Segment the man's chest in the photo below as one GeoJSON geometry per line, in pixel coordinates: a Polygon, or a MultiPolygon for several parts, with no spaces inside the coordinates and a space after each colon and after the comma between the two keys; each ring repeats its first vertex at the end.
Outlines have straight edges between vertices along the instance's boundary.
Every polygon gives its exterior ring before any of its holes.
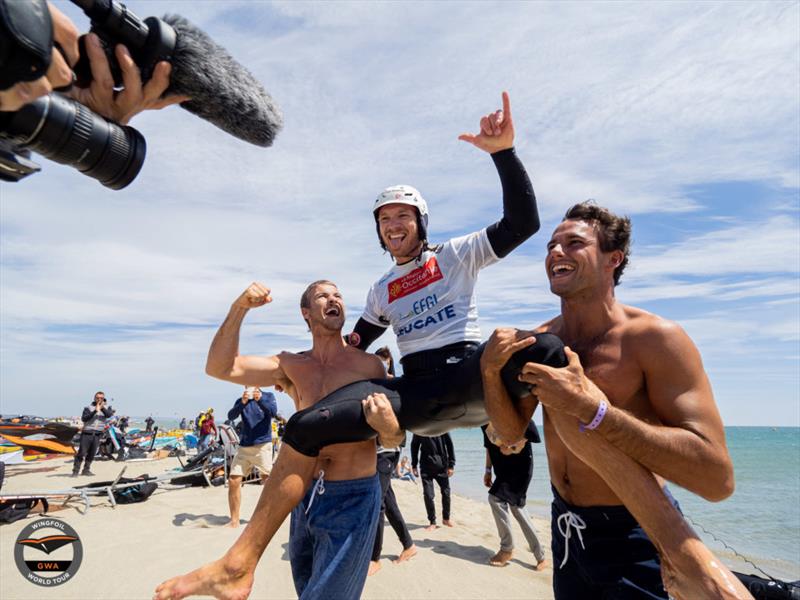
{"type": "Polygon", "coordinates": [[[579,355],[586,376],[594,382],[606,395],[612,404],[620,408],[635,409],[644,397],[645,387],[645,378],[636,358],[619,340],[609,340],[589,345],[574,344],[569,346],[579,355]]]}
{"type": "Polygon", "coordinates": [[[330,393],[344,386],[354,382],[370,378],[372,374],[369,370],[359,365],[337,363],[324,365],[316,361],[299,361],[294,364],[284,368],[288,378],[292,381],[294,394],[292,394],[298,409],[308,408],[330,393]]]}

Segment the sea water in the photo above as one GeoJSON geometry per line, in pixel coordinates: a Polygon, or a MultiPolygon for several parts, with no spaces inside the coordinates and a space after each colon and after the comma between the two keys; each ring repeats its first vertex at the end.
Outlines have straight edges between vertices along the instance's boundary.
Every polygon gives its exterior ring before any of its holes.
{"type": "MultiPolygon", "coordinates": [[[[727,427],[726,436],[735,471],[736,489],[731,497],[719,503],[711,503],[675,485],[668,486],[704,542],[738,571],[759,574],[755,569],[742,563],[724,543],[754,563],[771,576],[792,581],[800,579],[800,428],[777,427],[727,427]]],[[[456,454],[456,469],[451,484],[452,492],[485,502],[487,490],[484,486],[485,451],[480,429],[460,429],[451,432],[456,454]]],[[[551,494],[544,444],[534,444],[534,476],[528,492],[528,508],[531,513],[549,519],[551,494]]],[[[452,517],[457,522],[458,514],[452,517]]]]}

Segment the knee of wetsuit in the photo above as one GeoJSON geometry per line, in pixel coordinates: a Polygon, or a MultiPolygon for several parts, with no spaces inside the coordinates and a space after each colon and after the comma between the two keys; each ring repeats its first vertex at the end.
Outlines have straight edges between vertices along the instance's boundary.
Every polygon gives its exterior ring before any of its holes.
{"type": "Polygon", "coordinates": [[[310,457],[317,457],[324,446],[340,443],[359,442],[374,438],[378,435],[367,423],[364,417],[360,398],[368,396],[362,389],[370,382],[357,382],[334,392],[313,406],[295,413],[286,423],[283,441],[300,453],[310,457]]]}
{"type": "Polygon", "coordinates": [[[531,391],[529,384],[519,381],[518,376],[526,363],[532,362],[558,368],[566,367],[568,362],[564,349],[564,345],[558,336],[550,333],[538,333],[534,344],[515,353],[502,369],[501,374],[505,387],[512,397],[519,398],[529,395],[531,391]]]}
{"type": "Polygon", "coordinates": [[[319,437],[316,435],[320,419],[324,420],[324,414],[320,416],[320,410],[312,407],[294,413],[288,420],[285,425],[282,442],[287,444],[298,452],[306,456],[315,457],[319,455],[322,446],[319,437]]]}

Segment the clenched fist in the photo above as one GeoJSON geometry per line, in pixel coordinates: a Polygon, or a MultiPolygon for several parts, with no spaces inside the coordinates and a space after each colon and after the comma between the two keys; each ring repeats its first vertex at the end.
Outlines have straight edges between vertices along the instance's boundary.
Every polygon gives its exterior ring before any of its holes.
{"type": "Polygon", "coordinates": [[[236,300],[233,304],[233,306],[246,309],[257,308],[272,301],[270,290],[262,284],[257,282],[253,282],[236,300]]]}

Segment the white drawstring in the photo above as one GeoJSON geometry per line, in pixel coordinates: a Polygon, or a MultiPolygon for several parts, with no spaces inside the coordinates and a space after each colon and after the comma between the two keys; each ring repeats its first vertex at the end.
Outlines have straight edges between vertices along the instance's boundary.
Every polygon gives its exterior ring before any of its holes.
{"type": "Polygon", "coordinates": [[[582,548],[585,549],[582,537],[582,530],[586,529],[586,525],[581,517],[569,511],[558,516],[557,521],[558,528],[565,541],[565,552],[563,560],[559,567],[562,568],[566,563],[568,559],[569,547],[569,541],[572,527],[576,531],[582,548]]]}
{"type": "Polygon", "coordinates": [[[305,513],[307,515],[313,503],[314,499],[317,495],[322,495],[325,493],[324,482],[324,471],[320,470],[318,478],[312,490],[312,492],[308,507],[306,508],[305,513]]]}

